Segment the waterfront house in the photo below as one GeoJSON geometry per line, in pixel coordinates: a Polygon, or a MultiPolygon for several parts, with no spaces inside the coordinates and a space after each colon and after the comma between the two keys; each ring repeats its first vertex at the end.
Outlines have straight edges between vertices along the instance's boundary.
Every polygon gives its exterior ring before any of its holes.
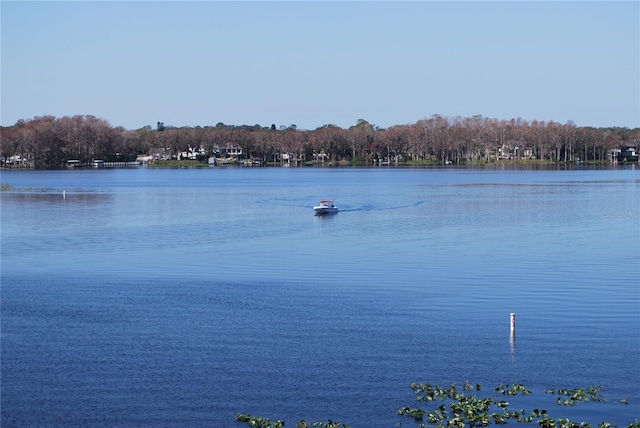
{"type": "Polygon", "coordinates": [[[635,147],[628,147],[624,150],[620,151],[617,155],[617,160],[620,162],[638,162],[639,158],[638,152],[637,152],[635,147]]]}

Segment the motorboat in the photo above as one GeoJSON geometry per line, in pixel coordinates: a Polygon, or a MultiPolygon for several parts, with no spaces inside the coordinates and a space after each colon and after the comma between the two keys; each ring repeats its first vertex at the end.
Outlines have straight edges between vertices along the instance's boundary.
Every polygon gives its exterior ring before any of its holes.
{"type": "Polygon", "coordinates": [[[337,213],[339,209],[335,206],[331,200],[321,200],[318,205],[314,206],[313,208],[317,215],[318,214],[328,214],[337,213]]]}

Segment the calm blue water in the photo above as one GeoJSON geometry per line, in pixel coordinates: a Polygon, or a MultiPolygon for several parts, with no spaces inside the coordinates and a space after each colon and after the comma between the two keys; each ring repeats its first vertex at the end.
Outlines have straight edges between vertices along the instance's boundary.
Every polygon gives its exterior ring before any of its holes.
{"type": "Polygon", "coordinates": [[[400,407],[415,405],[410,383],[481,383],[489,391],[499,383],[523,383],[535,393],[522,406],[547,408],[552,415],[597,423],[604,420],[622,425],[640,417],[640,170],[636,169],[595,170],[411,169],[299,169],[277,168],[157,170],[144,168],[127,170],[1,172],[1,182],[13,188],[1,193],[1,426],[182,427],[237,427],[235,413],[249,413],[288,422],[338,420],[356,427],[414,426],[395,414],[400,407]],[[609,402],[563,409],[542,392],[545,387],[570,388],[601,384],[609,402]],[[332,198],[341,211],[334,216],[314,217],[311,206],[323,198],[332,198]],[[509,339],[509,312],[516,312],[517,340],[509,339]]]}

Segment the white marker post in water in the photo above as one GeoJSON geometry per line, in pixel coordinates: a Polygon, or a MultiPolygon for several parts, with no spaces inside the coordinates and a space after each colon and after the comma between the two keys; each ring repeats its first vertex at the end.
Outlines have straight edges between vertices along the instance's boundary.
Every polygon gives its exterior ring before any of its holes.
{"type": "Polygon", "coordinates": [[[515,337],[515,313],[510,313],[510,335],[512,338],[515,337]]]}

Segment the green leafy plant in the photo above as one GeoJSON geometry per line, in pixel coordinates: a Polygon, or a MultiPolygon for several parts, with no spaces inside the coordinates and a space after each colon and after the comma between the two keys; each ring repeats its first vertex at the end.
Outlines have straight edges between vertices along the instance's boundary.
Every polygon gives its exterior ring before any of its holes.
{"type": "Polygon", "coordinates": [[[599,395],[601,387],[590,386],[589,388],[562,389],[554,390],[555,389],[544,390],[548,394],[557,394],[556,404],[573,406],[580,402],[586,402],[591,401],[595,402],[608,401],[599,395]]]}
{"type": "Polygon", "coordinates": [[[284,427],[285,423],[283,420],[277,420],[273,421],[267,418],[257,417],[253,416],[249,414],[236,414],[236,421],[242,422],[246,422],[250,427],[263,428],[279,428],[284,427]]]}
{"type": "MultiPolygon", "coordinates": [[[[253,416],[249,414],[239,414],[236,415],[235,421],[247,423],[250,427],[263,428],[280,428],[285,426],[285,420],[271,420],[267,418],[253,416]]],[[[349,428],[349,425],[344,424],[335,421],[329,420],[326,422],[306,422],[306,420],[300,420],[296,426],[298,428],[308,428],[312,427],[329,428],[349,428]]]]}
{"type": "MultiPolygon", "coordinates": [[[[584,422],[576,422],[566,418],[552,418],[547,410],[536,408],[528,412],[523,409],[510,410],[508,401],[494,396],[482,397],[474,394],[482,390],[481,385],[465,382],[460,389],[453,383],[446,387],[431,384],[414,383],[410,385],[415,395],[415,400],[426,404],[427,408],[404,406],[397,411],[398,416],[410,416],[419,427],[433,426],[437,428],[453,427],[466,428],[484,427],[491,424],[502,425],[512,421],[522,423],[535,423],[542,428],[591,428],[591,424],[584,422]]],[[[561,389],[544,389],[545,394],[557,395],[556,404],[566,406],[573,406],[583,402],[608,402],[600,395],[601,387],[591,386],[587,388],[561,389]]],[[[274,421],[249,415],[238,414],[235,420],[260,428],[277,428],[285,426],[283,420],[274,421]]],[[[524,385],[516,383],[508,385],[500,384],[493,389],[498,396],[525,396],[532,393],[524,385]]],[[[333,421],[308,423],[303,419],[295,427],[300,428],[318,427],[325,428],[349,428],[348,425],[333,421]]],[[[625,428],[640,428],[640,422],[636,420],[625,428]]],[[[607,422],[598,423],[598,428],[611,428],[611,424],[607,422]]],[[[624,397],[620,402],[625,405],[629,402],[624,397]]]]}

